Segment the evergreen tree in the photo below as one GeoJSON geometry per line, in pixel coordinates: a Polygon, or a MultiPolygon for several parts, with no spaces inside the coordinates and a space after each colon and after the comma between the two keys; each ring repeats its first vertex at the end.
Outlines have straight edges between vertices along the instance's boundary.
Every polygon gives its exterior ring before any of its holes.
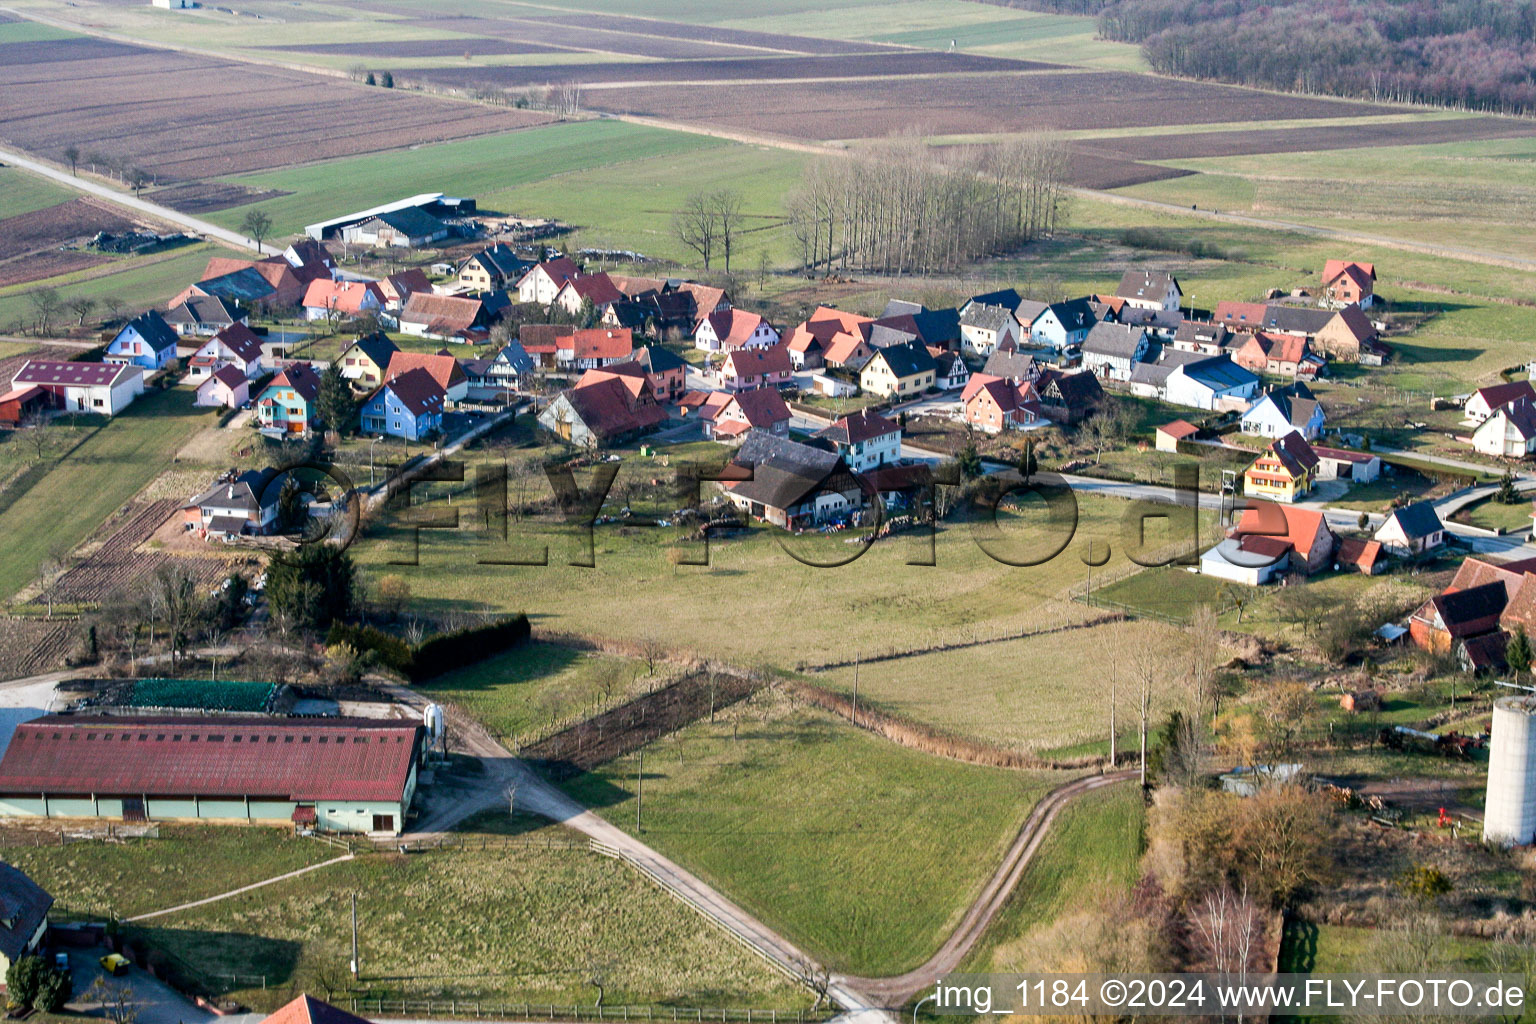
{"type": "Polygon", "coordinates": [[[956,457],[956,461],[963,475],[968,479],[980,476],[982,472],[982,460],[975,443],[968,443],[956,457]]]}
{"type": "Polygon", "coordinates": [[[1533,658],[1532,646],[1523,625],[1517,625],[1513,635],[1508,642],[1505,653],[1505,661],[1507,665],[1517,678],[1530,670],[1533,658]]]}
{"type": "Polygon", "coordinates": [[[333,361],[322,374],[317,399],[318,414],[327,429],[339,433],[347,429],[356,410],[356,406],[350,383],[342,374],[339,361],[333,361]]]}
{"type": "Polygon", "coordinates": [[[277,503],[277,523],[279,532],[291,532],[302,527],[307,517],[307,511],[302,498],[302,492],[298,480],[291,474],[285,478],[280,490],[277,503]]]}
{"type": "Polygon", "coordinates": [[[374,86],[377,84],[376,78],[374,73],[369,71],[365,79],[365,85],[374,86]]]}
{"type": "Polygon", "coordinates": [[[352,611],[355,594],[355,570],[349,555],[326,544],[305,544],[296,551],[270,560],[266,591],[273,615],[300,629],[320,629],[339,619],[345,619],[352,611]]]}
{"type": "Polygon", "coordinates": [[[1507,466],[1500,480],[1498,491],[1495,496],[1495,500],[1500,504],[1511,505],[1521,502],[1521,498],[1515,487],[1515,479],[1511,470],[1507,466]]]}
{"type": "Polygon", "coordinates": [[[1038,460],[1034,452],[1032,440],[1026,439],[1017,466],[1018,471],[1025,482],[1029,482],[1034,474],[1038,471],[1038,460]]]}

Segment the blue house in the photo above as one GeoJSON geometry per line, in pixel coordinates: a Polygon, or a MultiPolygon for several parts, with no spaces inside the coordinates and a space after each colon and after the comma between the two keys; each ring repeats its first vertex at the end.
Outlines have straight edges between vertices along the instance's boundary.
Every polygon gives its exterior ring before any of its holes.
{"type": "Polygon", "coordinates": [[[413,368],[388,380],[365,402],[360,416],[363,432],[399,437],[412,441],[417,441],[441,429],[446,394],[432,375],[422,368],[413,368]]]}
{"type": "Polygon", "coordinates": [[[177,334],[157,311],[150,310],[129,321],[112,340],[103,359],[106,363],[137,366],[152,371],[161,369],[177,357],[177,334]]]}
{"type": "Polygon", "coordinates": [[[1046,305],[1021,303],[1017,318],[1028,327],[1032,341],[1038,345],[1049,345],[1059,352],[1070,346],[1083,344],[1097,319],[1087,298],[1080,298],[1046,305]]]}

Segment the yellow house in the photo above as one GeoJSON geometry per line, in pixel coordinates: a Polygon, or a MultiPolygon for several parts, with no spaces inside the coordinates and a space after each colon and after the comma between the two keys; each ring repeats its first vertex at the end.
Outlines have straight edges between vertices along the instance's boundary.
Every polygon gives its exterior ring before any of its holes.
{"type": "Polygon", "coordinates": [[[905,397],[914,396],[934,386],[936,375],[936,363],[924,347],[914,341],[877,349],[874,356],[866,363],[860,375],[860,386],[865,392],[886,397],[894,396],[905,397]]]}
{"type": "Polygon", "coordinates": [[[393,356],[398,349],[383,333],[377,333],[359,339],[345,349],[339,357],[342,376],[349,380],[356,391],[372,393],[384,382],[388,367],[393,356]]]}
{"type": "Polygon", "coordinates": [[[1298,431],[1291,432],[1271,443],[1247,469],[1244,474],[1244,492],[1247,496],[1261,498],[1283,503],[1291,503],[1310,494],[1320,460],[1314,450],[1298,431]]]}

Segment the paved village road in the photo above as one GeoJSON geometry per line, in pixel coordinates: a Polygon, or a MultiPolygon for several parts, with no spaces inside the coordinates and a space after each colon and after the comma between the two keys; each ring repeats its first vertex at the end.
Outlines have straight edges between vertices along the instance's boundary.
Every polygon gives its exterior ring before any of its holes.
{"type": "Polygon", "coordinates": [[[11,150],[0,149],[0,161],[53,180],[68,187],[108,201],[123,207],[181,227],[186,230],[239,248],[257,251],[262,254],[274,254],[282,251],[269,245],[258,248],[254,241],[238,233],[170,208],[156,204],[117,190],[100,183],[71,175],[68,171],[29,158],[11,150]]]}

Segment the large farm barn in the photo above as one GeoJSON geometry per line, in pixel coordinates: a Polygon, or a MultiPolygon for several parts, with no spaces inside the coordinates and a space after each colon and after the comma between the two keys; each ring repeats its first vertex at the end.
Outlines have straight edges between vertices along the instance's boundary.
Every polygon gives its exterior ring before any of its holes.
{"type": "Polygon", "coordinates": [[[416,790],[418,763],[423,750],[421,725],[409,721],[360,719],[258,719],[238,717],[80,717],[53,715],[19,725],[0,765],[0,816],[135,821],[198,821],[310,825],[322,831],[399,834],[416,790]]]}

